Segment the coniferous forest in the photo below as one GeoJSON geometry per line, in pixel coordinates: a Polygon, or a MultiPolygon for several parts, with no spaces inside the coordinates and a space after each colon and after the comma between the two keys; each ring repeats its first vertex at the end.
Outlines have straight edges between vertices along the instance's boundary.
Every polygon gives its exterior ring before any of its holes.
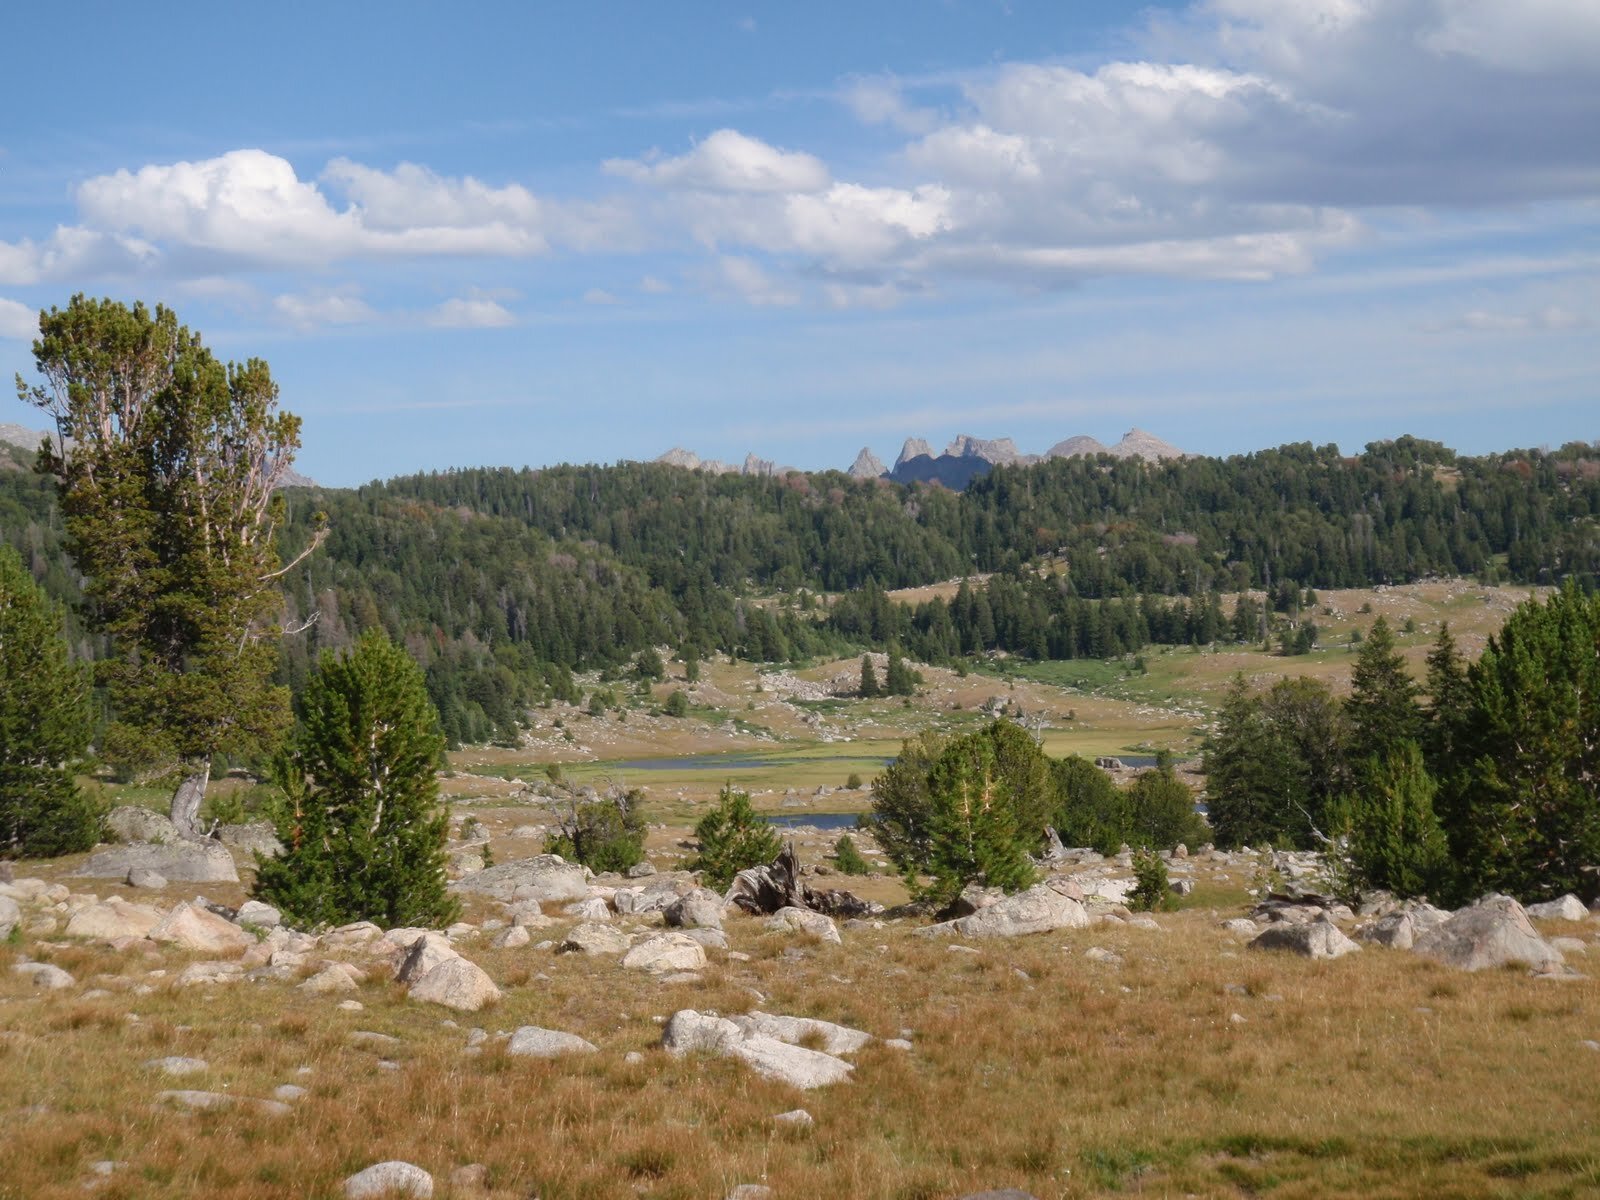
{"type": "MultiPolygon", "coordinates": [[[[649,645],[773,662],[891,645],[931,663],[998,649],[1039,658],[1112,657],[1155,643],[1254,641],[1276,623],[1286,654],[1315,645],[1315,626],[1298,620],[1312,590],[1470,574],[1487,582],[1554,583],[1570,578],[1589,588],[1600,574],[1600,449],[1583,443],[1467,458],[1433,442],[1403,437],[1346,457],[1335,447],[1297,444],[1226,459],[1188,458],[1155,464],[1111,457],[1062,459],[994,471],[962,492],[825,473],[764,477],[707,474],[652,462],[526,470],[470,469],[403,477],[354,489],[291,488],[282,551],[287,562],[326,515],[329,539],[282,581],[292,622],[317,617],[304,636],[284,640],[278,675],[298,691],[321,650],[349,648],[364,631],[380,628],[403,642],[422,666],[452,742],[509,737],[527,704],[573,694],[571,671],[618,666],[649,645]],[[893,604],[885,591],[981,574],[949,600],[893,604]],[[1264,590],[1270,612],[1248,597],[1224,605],[1221,594],[1264,590]]],[[[33,472],[30,453],[7,449],[0,477],[0,532],[50,596],[76,605],[81,582],[65,551],[53,482],[33,472]]],[[[90,658],[102,649],[75,623],[77,653],[90,658]]]]}

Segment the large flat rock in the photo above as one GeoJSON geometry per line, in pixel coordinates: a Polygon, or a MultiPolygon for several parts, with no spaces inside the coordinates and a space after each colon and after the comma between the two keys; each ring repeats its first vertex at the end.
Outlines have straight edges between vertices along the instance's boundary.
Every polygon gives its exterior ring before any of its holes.
{"type": "Polygon", "coordinates": [[[498,900],[570,901],[586,899],[589,894],[584,868],[554,855],[541,855],[528,859],[512,861],[473,873],[449,885],[452,891],[487,895],[498,900]]]}
{"type": "Polygon", "coordinates": [[[153,871],[171,882],[238,882],[239,878],[232,855],[226,846],[214,841],[180,841],[172,843],[138,843],[104,848],[96,851],[75,874],[79,877],[125,879],[132,870],[153,871]]]}

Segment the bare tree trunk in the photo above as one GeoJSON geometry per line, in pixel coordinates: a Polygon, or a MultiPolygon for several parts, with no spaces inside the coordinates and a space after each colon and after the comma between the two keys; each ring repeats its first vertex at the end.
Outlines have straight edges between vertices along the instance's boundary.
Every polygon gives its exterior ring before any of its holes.
{"type": "Polygon", "coordinates": [[[211,760],[207,757],[189,762],[188,771],[179,784],[173,796],[171,806],[171,819],[182,837],[189,840],[199,840],[203,835],[199,823],[199,814],[209,780],[211,760]]]}

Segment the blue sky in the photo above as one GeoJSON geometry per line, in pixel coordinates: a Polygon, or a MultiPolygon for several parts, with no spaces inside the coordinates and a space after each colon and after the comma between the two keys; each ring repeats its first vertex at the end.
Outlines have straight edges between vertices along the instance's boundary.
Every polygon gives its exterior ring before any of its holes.
{"type": "MultiPolygon", "coordinates": [[[[80,292],[168,303],[226,357],[266,357],[305,430],[299,468],[330,484],[446,466],[651,458],[674,445],[736,461],[748,451],[806,468],[845,467],[864,444],[891,463],[904,437],[1011,436],[1028,451],[1083,432],[1109,442],[1138,425],[1192,451],[1222,454],[1302,439],[1347,447],[1410,431],[1471,451],[1600,439],[1600,4],[1582,0],[1211,0],[1158,6],[927,0],[864,4],[441,4],[31,5],[6,19],[13,53],[0,86],[0,370],[33,375],[28,343],[38,310],[80,292]]],[[[42,426],[41,413],[5,398],[0,420],[42,426]]]]}

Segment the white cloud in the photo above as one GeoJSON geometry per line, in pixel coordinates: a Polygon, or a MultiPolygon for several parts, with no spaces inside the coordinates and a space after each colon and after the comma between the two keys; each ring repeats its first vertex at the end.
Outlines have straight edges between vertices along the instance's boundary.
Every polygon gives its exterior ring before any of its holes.
{"type": "Polygon", "coordinates": [[[605,306],[615,305],[619,303],[618,296],[604,289],[598,288],[590,288],[582,295],[582,300],[585,304],[605,306]]]}
{"type": "Polygon", "coordinates": [[[840,97],[858,119],[867,124],[888,125],[908,133],[928,133],[937,125],[938,117],[933,110],[908,104],[898,81],[886,76],[852,80],[841,90],[840,97]]]}
{"type": "Polygon", "coordinates": [[[517,317],[496,301],[480,297],[464,298],[458,297],[449,299],[430,311],[426,319],[428,324],[442,328],[499,328],[514,325],[517,317]]]}
{"type": "Polygon", "coordinates": [[[777,282],[757,263],[749,258],[734,256],[721,256],[717,261],[715,282],[721,290],[730,292],[749,303],[761,307],[783,307],[799,304],[800,294],[777,282]]]}
{"type": "Polygon", "coordinates": [[[16,242],[0,242],[0,285],[23,286],[66,279],[77,279],[131,273],[157,258],[156,248],[139,239],[114,236],[84,227],[60,226],[42,243],[25,238],[16,242]]]}
{"type": "Polygon", "coordinates": [[[143,167],[89,179],[77,189],[80,210],[92,224],[118,231],[133,231],[158,241],[260,263],[307,264],[357,256],[528,255],[545,249],[545,239],[536,227],[540,216],[538,201],[520,187],[493,189],[472,179],[448,180],[408,163],[388,174],[341,159],[330,164],[326,178],[345,189],[353,203],[337,209],[314,182],[301,180],[290,162],[260,150],[237,150],[209,160],[143,167]]]}
{"type": "Polygon", "coordinates": [[[639,290],[648,294],[666,294],[673,290],[671,285],[665,281],[653,275],[646,275],[641,278],[639,285],[639,290]]]}
{"type": "Polygon", "coordinates": [[[361,297],[358,290],[352,286],[338,289],[301,294],[286,294],[277,296],[273,302],[274,311],[286,322],[300,330],[309,331],[328,325],[345,325],[366,323],[377,319],[377,314],[361,297]]]}
{"type": "Polygon", "coordinates": [[[778,149],[759,139],[725,128],[713,133],[688,153],[677,157],[636,160],[612,159],[604,165],[612,174],[665,187],[733,193],[780,193],[820,191],[828,186],[830,175],[825,165],[811,154],[778,149]]]}
{"type": "Polygon", "coordinates": [[[39,336],[38,311],[16,301],[0,298],[0,338],[30,340],[39,336]]]}

